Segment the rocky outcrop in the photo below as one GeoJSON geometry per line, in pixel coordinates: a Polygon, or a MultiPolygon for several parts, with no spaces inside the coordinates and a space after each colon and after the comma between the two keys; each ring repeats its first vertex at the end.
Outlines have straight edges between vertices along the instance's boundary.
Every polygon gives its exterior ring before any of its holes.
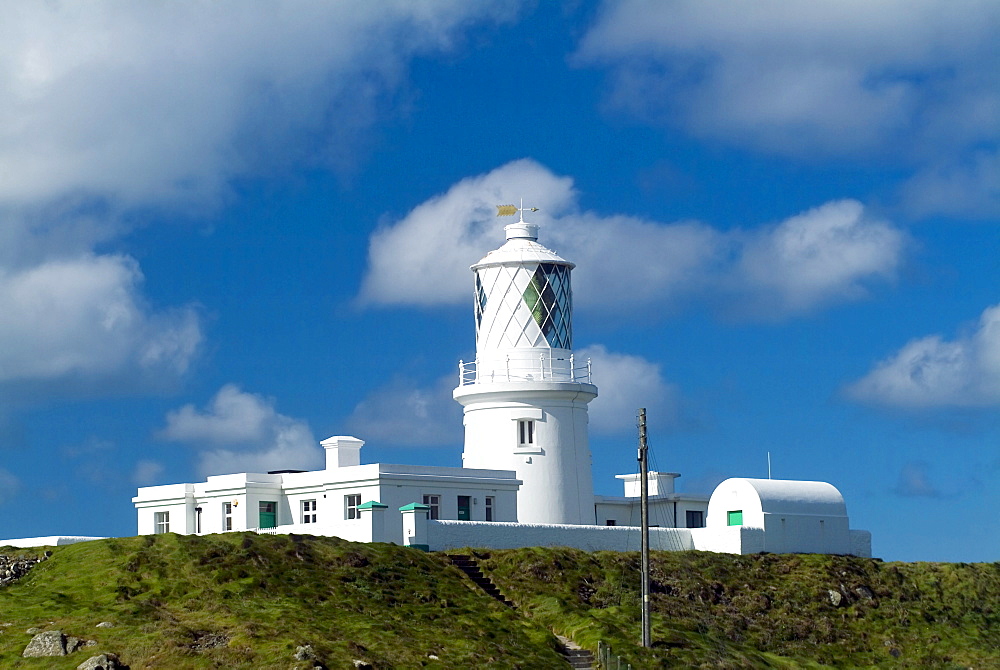
{"type": "Polygon", "coordinates": [[[64,656],[74,652],[82,647],[95,645],[96,642],[66,635],[56,629],[35,634],[22,653],[22,657],[37,657],[64,656]]]}
{"type": "Polygon", "coordinates": [[[19,579],[29,572],[31,568],[52,554],[48,551],[39,557],[33,557],[0,555],[0,586],[5,586],[19,579]]]}
{"type": "Polygon", "coordinates": [[[91,657],[77,666],[77,670],[129,670],[129,666],[123,664],[118,656],[112,653],[107,653],[91,657]]]}

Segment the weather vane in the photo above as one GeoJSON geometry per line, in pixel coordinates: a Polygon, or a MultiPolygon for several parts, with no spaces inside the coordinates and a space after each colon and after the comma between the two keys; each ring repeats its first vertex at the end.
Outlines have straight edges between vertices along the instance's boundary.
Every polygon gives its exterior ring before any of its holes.
{"type": "Polygon", "coordinates": [[[497,216],[511,216],[521,211],[520,221],[523,222],[523,211],[537,212],[540,209],[536,207],[524,208],[523,205],[523,197],[520,202],[521,206],[519,207],[511,204],[507,205],[497,205],[497,216]]]}

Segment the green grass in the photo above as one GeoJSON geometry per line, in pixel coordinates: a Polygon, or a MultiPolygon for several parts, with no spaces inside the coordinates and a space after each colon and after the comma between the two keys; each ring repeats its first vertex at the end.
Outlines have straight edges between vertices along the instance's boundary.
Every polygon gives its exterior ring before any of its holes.
{"type": "Polygon", "coordinates": [[[554,637],[537,623],[525,620],[477,590],[440,556],[391,545],[349,543],[333,538],[229,534],[200,537],[167,535],[97,541],[55,548],[53,555],[16,584],[0,589],[0,623],[10,623],[0,635],[0,668],[74,668],[92,652],[114,651],[134,668],[291,668],[296,646],[311,643],[319,659],[332,668],[353,667],[353,659],[363,659],[379,668],[458,667],[559,667],[554,637]],[[66,634],[97,640],[99,645],[60,659],[23,659],[20,655],[31,636],[24,632],[30,627],[61,630],[66,634]],[[104,620],[116,622],[115,628],[94,628],[104,620]]]}
{"type": "MultiPolygon", "coordinates": [[[[512,612],[480,591],[442,556],[391,545],[350,543],[333,538],[232,533],[200,537],[163,535],[96,541],[58,548],[19,582],[0,589],[0,637],[0,668],[71,669],[91,654],[116,651],[133,668],[306,668],[292,658],[297,645],[310,644],[329,668],[351,668],[357,658],[381,668],[563,668],[553,633],[565,635],[593,651],[602,640],[637,668],[1000,668],[1000,564],[884,563],[878,560],[816,555],[724,555],[699,552],[654,553],[652,563],[653,649],[639,647],[639,554],[568,549],[472,550],[483,570],[519,608],[512,612]],[[30,638],[27,628],[59,629],[69,635],[97,640],[99,645],[64,658],[26,659],[19,656],[30,638]],[[830,590],[841,593],[840,606],[831,604],[830,590]],[[94,628],[101,621],[114,621],[115,628],[94,628]]],[[[25,550],[0,549],[1,554],[30,554],[25,550]]]]}
{"type": "Polygon", "coordinates": [[[701,552],[654,552],[651,564],[651,601],[654,649],[639,648],[639,558],[636,553],[586,552],[569,549],[524,549],[507,551],[479,551],[480,564],[504,593],[540,622],[592,649],[600,638],[637,667],[772,668],[807,667],[975,668],[1000,666],[1000,564],[884,563],[878,560],[824,555],[724,555],[701,552]],[[841,593],[840,607],[832,605],[829,590],[841,593]]]}

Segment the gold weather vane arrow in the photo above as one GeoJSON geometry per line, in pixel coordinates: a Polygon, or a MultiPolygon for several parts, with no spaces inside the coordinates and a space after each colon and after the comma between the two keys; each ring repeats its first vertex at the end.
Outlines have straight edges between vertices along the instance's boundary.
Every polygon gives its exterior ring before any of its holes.
{"type": "Polygon", "coordinates": [[[520,207],[511,204],[505,205],[497,205],[497,216],[511,216],[524,211],[536,212],[540,209],[536,207],[526,208],[523,207],[523,199],[520,207]]]}

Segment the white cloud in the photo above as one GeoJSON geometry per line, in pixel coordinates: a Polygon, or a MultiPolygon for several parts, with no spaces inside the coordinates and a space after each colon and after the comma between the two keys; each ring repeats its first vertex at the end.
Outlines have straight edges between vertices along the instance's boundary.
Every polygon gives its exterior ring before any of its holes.
{"type": "MultiPolygon", "coordinates": [[[[677,0],[670,2],[607,2],[579,46],[576,63],[610,68],[613,82],[612,104],[654,121],[679,126],[698,136],[720,138],[732,144],[810,159],[824,156],[878,156],[893,163],[910,166],[931,164],[946,156],[952,161],[1000,140],[1000,81],[996,76],[1000,60],[994,41],[1000,27],[1000,4],[986,0],[964,3],[960,12],[947,0],[892,1],[871,3],[830,0],[793,4],[776,0],[741,4],[677,0]]],[[[994,213],[1000,205],[994,190],[992,204],[994,213]]]]}
{"type": "Polygon", "coordinates": [[[994,406],[1000,404],[1000,304],[985,309],[977,326],[972,332],[949,341],[936,334],[911,341],[898,352],[880,363],[864,377],[846,389],[848,396],[859,402],[910,409],[938,407],[961,407],[994,406]]]}
{"type": "Polygon", "coordinates": [[[400,221],[379,230],[371,238],[368,269],[359,295],[362,302],[381,304],[458,304],[470,299],[472,281],[469,266],[502,242],[503,221],[496,218],[494,204],[515,201],[523,193],[525,204],[541,208],[529,219],[542,225],[539,241],[579,265],[574,274],[574,299],[584,309],[598,304],[605,310],[625,310],[644,305],[666,307],[695,298],[706,299],[720,309],[749,318],[773,319],[864,296],[869,281],[892,278],[905,250],[906,236],[891,224],[870,215],[860,203],[850,200],[830,202],[774,225],[746,231],[721,231],[699,222],[658,223],[624,215],[603,216],[579,210],[572,180],[557,176],[532,160],[517,160],[485,174],[464,179],[444,193],[421,204],[400,221]]]}
{"type": "Polygon", "coordinates": [[[647,409],[647,416],[656,417],[659,423],[668,424],[675,422],[678,417],[678,392],[675,386],[664,379],[659,365],[639,356],[610,352],[602,345],[591,345],[576,352],[579,359],[591,359],[592,363],[594,382],[599,387],[599,396],[589,404],[590,427],[595,433],[623,433],[635,429],[638,408],[643,407],[647,409]]]}
{"type": "Polygon", "coordinates": [[[82,255],[71,259],[47,261],[25,269],[9,271],[0,266],[0,312],[5,316],[0,322],[0,382],[55,380],[66,378],[103,379],[135,374],[154,380],[163,376],[175,377],[184,373],[198,350],[202,337],[198,316],[192,308],[156,312],[145,306],[139,294],[142,276],[135,261],[125,256],[82,255]]]}
{"type": "MultiPolygon", "coordinates": [[[[451,394],[458,382],[457,373],[440,378],[433,386],[423,387],[409,380],[400,378],[372,393],[356,406],[347,423],[352,433],[369,441],[401,446],[444,446],[462,443],[462,410],[451,394]]],[[[592,359],[594,380],[601,394],[589,406],[590,428],[597,433],[619,433],[634,429],[637,408],[646,407],[650,414],[667,423],[675,422],[678,411],[678,391],[663,378],[659,365],[638,356],[611,352],[602,345],[591,345],[576,352],[578,360],[592,359]]]]}
{"type": "Polygon", "coordinates": [[[457,383],[457,374],[445,376],[431,387],[421,387],[409,380],[401,378],[394,380],[388,385],[377,389],[356,405],[347,422],[351,432],[368,441],[401,446],[446,446],[460,443],[462,439],[462,410],[451,394],[457,383]]]}
{"type": "Polygon", "coordinates": [[[211,3],[77,3],[60,1],[5,7],[0,27],[0,170],[0,201],[23,204],[79,192],[109,195],[131,202],[173,201],[214,195],[228,179],[275,160],[342,162],[358,147],[352,138],[377,118],[381,101],[400,84],[408,57],[447,50],[472,23],[510,20],[518,11],[507,2],[439,2],[319,3],[307,6],[289,1],[254,4],[225,0],[211,3]]]}
{"type": "Polygon", "coordinates": [[[188,443],[200,449],[199,470],[202,475],[242,472],[264,472],[277,469],[315,469],[322,466],[323,454],[306,422],[277,413],[274,408],[274,401],[258,395],[244,392],[237,386],[230,384],[221,388],[203,412],[190,404],[168,413],[165,428],[158,434],[162,439],[188,443]]]}
{"type": "Polygon", "coordinates": [[[751,293],[756,300],[779,313],[804,311],[825,303],[856,299],[866,294],[865,283],[873,278],[892,278],[899,263],[905,240],[904,234],[886,222],[868,216],[860,202],[846,200],[831,202],[790,218],[771,228],[751,234],[746,240],[734,275],[739,287],[753,287],[751,293]]]}
{"type": "Polygon", "coordinates": [[[519,8],[511,3],[444,0],[431,4],[400,1],[329,3],[306,6],[291,0],[257,4],[234,1],[183,4],[94,2],[85,4],[56,0],[0,8],[0,263],[0,383],[15,380],[43,395],[72,383],[93,395],[106,391],[108,378],[133,386],[173,379],[189,365],[202,337],[198,314],[189,307],[159,311],[143,304],[139,268],[131,257],[95,253],[96,244],[112,242],[148,211],[200,212],[216,203],[234,178],[306,164],[342,168],[356,161],[367,128],[388,112],[392,96],[402,89],[409,59],[449,50],[471,26],[513,20],[519,8]]]}

